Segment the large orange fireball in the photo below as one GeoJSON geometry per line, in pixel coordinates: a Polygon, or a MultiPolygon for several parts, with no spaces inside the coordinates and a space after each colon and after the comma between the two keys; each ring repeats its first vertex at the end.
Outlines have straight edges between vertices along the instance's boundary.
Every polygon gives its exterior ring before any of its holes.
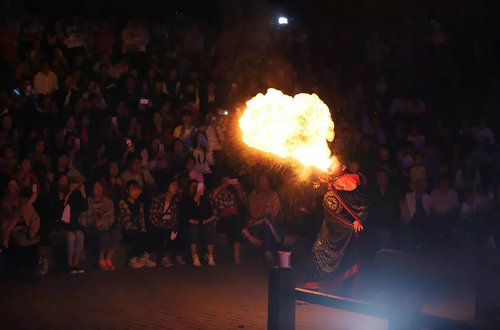
{"type": "Polygon", "coordinates": [[[293,97],[287,95],[276,89],[269,89],[265,95],[260,93],[246,102],[246,108],[242,116],[239,120],[239,125],[243,133],[243,140],[248,146],[262,151],[271,153],[283,158],[292,158],[307,166],[313,166],[325,172],[334,166],[336,161],[328,146],[327,141],[334,141],[334,124],[328,106],[315,94],[298,94],[293,97]]]}

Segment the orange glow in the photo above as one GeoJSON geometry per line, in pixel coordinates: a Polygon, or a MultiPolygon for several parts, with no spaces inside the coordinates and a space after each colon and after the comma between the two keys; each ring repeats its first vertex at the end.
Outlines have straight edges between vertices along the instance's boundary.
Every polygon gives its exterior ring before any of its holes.
{"type": "Polygon", "coordinates": [[[337,163],[328,146],[327,141],[334,141],[334,125],[328,106],[315,94],[298,94],[293,97],[284,94],[280,91],[275,89],[269,89],[265,95],[260,93],[246,102],[246,107],[242,116],[239,120],[239,125],[243,133],[243,141],[249,146],[262,151],[271,153],[282,158],[293,158],[307,167],[313,166],[324,172],[334,168],[337,163]]]}

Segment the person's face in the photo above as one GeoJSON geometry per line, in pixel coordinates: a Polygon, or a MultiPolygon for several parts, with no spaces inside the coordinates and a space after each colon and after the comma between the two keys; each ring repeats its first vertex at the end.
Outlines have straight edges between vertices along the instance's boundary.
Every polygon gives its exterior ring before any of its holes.
{"type": "Polygon", "coordinates": [[[38,140],[35,146],[35,151],[39,153],[43,153],[45,150],[45,142],[43,140],[39,140],[39,142],[38,140]]]}
{"type": "Polygon", "coordinates": [[[377,184],[381,187],[387,187],[388,183],[388,177],[387,173],[383,172],[379,172],[377,175],[377,184]]]}
{"type": "Polygon", "coordinates": [[[258,190],[262,191],[266,191],[270,189],[270,184],[268,179],[267,176],[262,175],[262,176],[259,177],[258,182],[258,190]]]}
{"type": "Polygon", "coordinates": [[[66,156],[65,154],[60,157],[59,156],[58,162],[59,168],[66,168],[68,165],[69,161],[67,155],[66,156]]]}
{"type": "Polygon", "coordinates": [[[20,167],[21,172],[26,173],[30,173],[31,169],[31,164],[30,160],[26,159],[24,159],[21,164],[20,167]]]}
{"type": "Polygon", "coordinates": [[[119,167],[117,163],[115,162],[111,162],[109,166],[109,174],[114,177],[118,176],[119,174],[119,167]]]}
{"type": "Polygon", "coordinates": [[[379,156],[380,160],[384,161],[388,161],[390,158],[390,153],[388,149],[383,148],[379,150],[379,156]]]}
{"type": "Polygon", "coordinates": [[[182,121],[184,126],[190,126],[191,124],[191,116],[187,115],[186,115],[182,117],[182,121]]]}
{"type": "Polygon", "coordinates": [[[439,184],[439,188],[442,190],[448,190],[449,186],[449,184],[447,180],[441,180],[439,184]]]}
{"type": "Polygon", "coordinates": [[[160,94],[162,90],[162,83],[160,82],[155,82],[154,87],[154,91],[156,94],[160,94]]]}
{"type": "Polygon", "coordinates": [[[67,121],[66,128],[69,129],[75,129],[76,125],[76,121],[74,117],[69,117],[67,121]]]}
{"type": "Polygon", "coordinates": [[[83,116],[81,120],[81,123],[82,127],[86,127],[85,128],[89,126],[90,120],[88,116],[83,116]]]}
{"type": "Polygon", "coordinates": [[[126,86],[128,90],[131,90],[135,89],[135,79],[133,77],[129,77],[126,81],[126,86]]]}
{"type": "Polygon", "coordinates": [[[152,150],[158,150],[159,148],[160,143],[160,139],[158,138],[154,138],[151,143],[151,146],[152,150]]]}
{"type": "Polygon", "coordinates": [[[3,130],[7,130],[11,129],[12,125],[12,118],[9,116],[4,116],[2,119],[2,128],[3,130]]]}
{"type": "Polygon", "coordinates": [[[191,159],[189,159],[186,163],[185,168],[186,166],[186,171],[190,172],[191,171],[194,169],[195,165],[195,161],[191,159]]]}
{"type": "Polygon", "coordinates": [[[103,196],[103,187],[101,183],[100,182],[96,182],[93,187],[93,196],[99,198],[103,196]]]}
{"type": "Polygon", "coordinates": [[[129,196],[135,199],[139,198],[142,193],[142,189],[139,187],[133,185],[133,186],[130,187],[128,191],[129,196]]]}
{"type": "Polygon", "coordinates": [[[62,175],[58,181],[58,184],[59,190],[63,191],[68,189],[69,187],[69,181],[67,176],[63,175],[63,177],[62,175]]]}
{"type": "Polygon", "coordinates": [[[131,163],[131,171],[133,172],[138,173],[140,172],[142,168],[141,161],[138,159],[133,159],[131,163]]]}
{"type": "Polygon", "coordinates": [[[43,63],[41,67],[41,72],[45,75],[47,75],[49,72],[49,67],[48,63],[43,63]]]}
{"type": "Polygon", "coordinates": [[[13,197],[17,196],[19,192],[19,188],[18,183],[14,180],[10,180],[7,187],[6,191],[7,195],[13,197]]]}
{"type": "Polygon", "coordinates": [[[177,153],[181,153],[183,150],[183,143],[181,141],[177,140],[176,140],[174,144],[174,152],[177,153]]]}
{"type": "Polygon", "coordinates": [[[156,112],[155,112],[153,116],[153,121],[155,125],[161,125],[163,121],[163,119],[160,113],[156,112]]]}
{"type": "Polygon", "coordinates": [[[173,181],[175,182],[171,182],[168,188],[168,192],[173,195],[176,195],[178,193],[179,189],[177,181],[173,181]]]}
{"type": "Polygon", "coordinates": [[[4,154],[4,158],[7,159],[13,159],[14,157],[14,152],[11,148],[7,148],[6,150],[5,148],[4,154]]]}
{"type": "Polygon", "coordinates": [[[472,167],[473,165],[473,158],[471,157],[467,157],[465,160],[465,165],[468,167],[472,167]]]}

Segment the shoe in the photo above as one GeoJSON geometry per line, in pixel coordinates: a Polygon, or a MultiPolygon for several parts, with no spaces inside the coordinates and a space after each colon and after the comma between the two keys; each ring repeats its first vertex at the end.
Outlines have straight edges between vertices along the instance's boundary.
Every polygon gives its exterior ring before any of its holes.
{"type": "Polygon", "coordinates": [[[107,271],[110,270],[108,265],[104,259],[100,260],[99,259],[98,266],[99,264],[99,269],[103,271],[107,271]]]}
{"type": "Polygon", "coordinates": [[[140,261],[138,257],[133,257],[129,259],[128,267],[135,269],[138,269],[144,267],[144,264],[140,261]]]}
{"type": "Polygon", "coordinates": [[[144,266],[151,268],[158,266],[156,265],[158,264],[151,260],[151,255],[145,252],[140,261],[142,262],[144,266]]]}
{"type": "Polygon", "coordinates": [[[173,264],[169,257],[168,256],[164,256],[162,259],[161,263],[163,267],[168,268],[172,266],[173,266],[173,264]]]}
{"type": "Polygon", "coordinates": [[[106,259],[105,262],[108,268],[108,270],[112,271],[116,270],[116,268],[110,259],[106,259]]]}
{"type": "Polygon", "coordinates": [[[72,274],[78,274],[78,269],[77,271],[76,267],[69,267],[69,273],[72,274]]]}
{"type": "Polygon", "coordinates": [[[181,266],[186,264],[186,263],[183,257],[181,256],[183,255],[177,255],[176,258],[176,263],[181,266]]]}
{"type": "Polygon", "coordinates": [[[206,262],[207,262],[209,266],[214,266],[216,265],[214,261],[213,255],[205,255],[205,258],[204,258],[206,262]]]}
{"type": "Polygon", "coordinates": [[[197,255],[193,255],[192,257],[193,261],[193,266],[197,267],[201,267],[201,264],[198,256],[197,255]]]}
{"type": "Polygon", "coordinates": [[[79,266],[78,267],[77,265],[76,270],[78,274],[83,274],[85,273],[85,269],[79,266]]]}
{"type": "Polygon", "coordinates": [[[266,261],[270,262],[274,262],[274,257],[272,252],[270,251],[265,251],[265,252],[264,256],[266,261]]]}

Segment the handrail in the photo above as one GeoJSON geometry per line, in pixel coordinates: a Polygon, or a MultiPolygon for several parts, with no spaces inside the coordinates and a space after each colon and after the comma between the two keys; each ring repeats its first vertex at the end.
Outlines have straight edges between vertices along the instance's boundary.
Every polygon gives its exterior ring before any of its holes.
{"type": "MultiPolygon", "coordinates": [[[[421,303],[409,303],[401,296],[400,302],[395,302],[389,307],[376,305],[369,302],[322,293],[295,287],[295,280],[293,270],[289,268],[271,268],[269,275],[268,318],[268,329],[277,330],[293,330],[295,326],[295,317],[296,301],[300,300],[310,303],[380,318],[387,319],[389,329],[395,329],[399,330],[417,327],[426,327],[432,329],[490,329],[499,328],[499,323],[490,323],[491,319],[478,318],[470,321],[465,321],[446,318],[421,312],[421,303]]],[[[486,311],[493,309],[488,304],[486,311]]]]}
{"type": "MultiPolygon", "coordinates": [[[[390,319],[400,315],[394,315],[400,311],[396,311],[392,309],[381,307],[371,303],[359,300],[331,295],[299,288],[295,288],[295,295],[296,299],[310,303],[352,312],[386,319],[390,319]]],[[[404,318],[412,324],[421,326],[434,328],[461,329],[475,329],[483,327],[490,327],[491,325],[481,323],[457,320],[424,313],[417,313],[413,312],[404,314],[404,318]]]]}

